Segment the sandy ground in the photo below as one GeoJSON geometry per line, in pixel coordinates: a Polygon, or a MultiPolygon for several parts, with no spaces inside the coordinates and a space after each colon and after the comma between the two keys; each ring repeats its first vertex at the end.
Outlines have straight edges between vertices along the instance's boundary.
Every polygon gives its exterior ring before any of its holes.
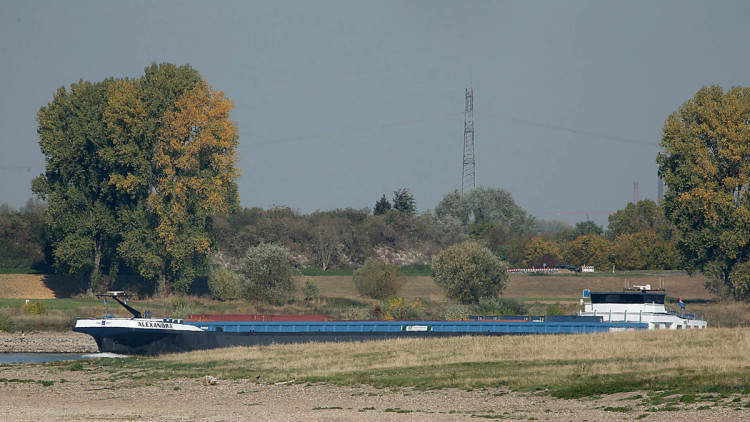
{"type": "Polygon", "coordinates": [[[96,344],[92,337],[85,334],[77,333],[72,332],[44,332],[10,333],[0,332],[0,353],[86,353],[98,351],[96,344]]]}
{"type": "MultiPolygon", "coordinates": [[[[347,387],[329,385],[269,384],[252,380],[218,380],[216,385],[204,385],[202,378],[173,378],[144,382],[125,371],[98,369],[73,370],[75,362],[53,364],[17,364],[0,366],[0,419],[4,421],[313,421],[445,421],[477,419],[576,421],[646,420],[651,421],[725,421],[750,419],[750,397],[736,396],[675,406],[678,410],[662,411],[663,405],[649,405],[636,395],[647,397],[647,393],[626,393],[581,400],[555,399],[543,393],[519,393],[496,389],[469,392],[456,390],[417,391],[403,388],[377,389],[369,386],[347,387]],[[45,386],[40,381],[50,381],[52,385],[45,386]]],[[[0,350],[7,352],[41,351],[46,352],[87,352],[95,350],[95,345],[89,336],[72,333],[27,333],[23,334],[0,334],[0,350]]]]}
{"type": "Polygon", "coordinates": [[[247,380],[218,381],[216,385],[204,386],[200,379],[169,379],[146,384],[102,370],[90,371],[71,371],[70,366],[28,365],[0,366],[0,414],[5,421],[144,421],[448,421],[477,419],[543,420],[556,421],[603,421],[644,419],[650,421],[723,421],[748,419],[750,410],[738,406],[747,404],[744,397],[740,403],[731,403],[731,397],[720,403],[699,403],[683,406],[677,411],[650,411],[637,400],[624,400],[637,393],[619,394],[591,400],[563,400],[536,393],[510,393],[500,390],[474,391],[443,390],[422,392],[409,389],[375,389],[371,387],[345,387],[326,385],[270,385],[247,380]],[[50,387],[36,382],[6,381],[14,379],[56,381],[50,387]],[[696,410],[701,406],[710,406],[707,410],[696,410]]]}

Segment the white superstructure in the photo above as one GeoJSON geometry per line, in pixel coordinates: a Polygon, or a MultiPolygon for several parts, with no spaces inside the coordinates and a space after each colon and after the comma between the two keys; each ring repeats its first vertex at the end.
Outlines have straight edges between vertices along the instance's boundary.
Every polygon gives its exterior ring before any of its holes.
{"type": "Polygon", "coordinates": [[[705,320],[700,319],[689,313],[681,313],[667,310],[665,306],[666,294],[663,289],[652,290],[650,285],[638,286],[618,292],[589,292],[590,302],[584,303],[584,310],[579,312],[579,316],[592,316],[601,317],[604,322],[633,322],[648,323],[648,329],[683,329],[694,328],[701,329],[706,328],[707,324],[705,320]]]}

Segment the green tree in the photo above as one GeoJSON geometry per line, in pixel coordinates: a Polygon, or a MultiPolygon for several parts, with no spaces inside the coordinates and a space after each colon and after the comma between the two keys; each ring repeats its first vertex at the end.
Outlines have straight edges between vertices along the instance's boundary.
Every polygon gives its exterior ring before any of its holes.
{"type": "Polygon", "coordinates": [[[281,305],[291,301],[296,287],[294,279],[298,272],[291,265],[292,256],[288,249],[282,246],[269,244],[261,244],[247,250],[245,257],[240,262],[239,272],[242,276],[242,294],[244,298],[253,301],[269,303],[275,305],[281,305]]]}
{"type": "Polygon", "coordinates": [[[567,243],[564,250],[563,255],[565,259],[569,264],[577,266],[593,266],[600,269],[609,267],[611,247],[610,242],[600,235],[592,234],[588,234],[579,237],[567,243]]]}
{"type": "Polygon", "coordinates": [[[603,228],[592,221],[578,222],[572,230],[564,230],[555,234],[555,240],[559,243],[563,244],[576,239],[581,236],[590,235],[602,236],[604,232],[603,228]]]}
{"type": "Polygon", "coordinates": [[[410,215],[415,215],[417,210],[415,198],[406,188],[402,188],[393,192],[394,195],[393,200],[393,209],[404,213],[410,215]]]}
{"type": "Polygon", "coordinates": [[[535,233],[536,221],[534,217],[530,215],[522,208],[515,203],[509,193],[502,189],[480,187],[473,190],[468,194],[461,197],[457,190],[445,196],[436,207],[435,212],[438,218],[452,217],[462,222],[466,231],[472,223],[494,223],[504,226],[512,236],[530,236],[535,233]]]}
{"type": "Polygon", "coordinates": [[[386,197],[384,193],[380,200],[376,202],[373,212],[374,215],[381,215],[386,213],[392,209],[392,205],[391,204],[386,197]]]}
{"type": "Polygon", "coordinates": [[[118,236],[116,208],[118,204],[118,197],[113,186],[108,183],[111,166],[98,154],[109,141],[103,117],[107,104],[107,94],[113,81],[109,79],[100,83],[80,82],[72,84],[69,91],[62,87],[54,94],[52,102],[42,107],[37,114],[39,143],[46,162],[45,173],[32,181],[32,191],[49,205],[44,212],[45,230],[51,245],[55,268],[63,273],[89,276],[89,292],[103,289],[101,274],[103,269],[110,268],[110,273],[116,273],[118,261],[115,251],[118,236]]]}
{"type": "Polygon", "coordinates": [[[237,273],[228,267],[223,266],[216,268],[212,268],[208,278],[208,284],[209,290],[214,298],[222,301],[239,298],[241,292],[240,279],[237,273]]]}
{"type": "Polygon", "coordinates": [[[42,232],[42,212],[44,208],[43,203],[30,199],[20,211],[16,211],[6,204],[0,205],[0,268],[31,268],[44,263],[42,232]]]}
{"type": "Polygon", "coordinates": [[[353,274],[353,280],[356,288],[360,295],[374,299],[382,300],[395,295],[403,283],[403,281],[399,276],[397,267],[381,259],[371,259],[366,260],[364,265],[355,270],[353,274]]]}
{"type": "Polygon", "coordinates": [[[435,283],[444,290],[448,298],[463,303],[476,303],[480,298],[489,297],[496,297],[506,286],[508,281],[507,264],[498,258],[488,249],[473,242],[466,242],[449,247],[439,253],[433,260],[432,266],[435,283]]]}
{"type": "Polygon", "coordinates": [[[670,240],[673,236],[673,226],[666,218],[663,212],[663,208],[650,199],[637,201],[638,204],[628,203],[624,209],[620,210],[609,216],[609,222],[606,237],[610,240],[614,240],[619,236],[625,234],[632,234],[644,231],[652,231],[663,237],[666,240],[670,240]]]}
{"type": "Polygon", "coordinates": [[[625,270],[662,269],[675,269],[679,261],[678,255],[673,243],[666,241],[654,232],[649,230],[628,234],[623,234],[616,238],[612,244],[613,258],[616,267],[625,270]]]}
{"type": "Polygon", "coordinates": [[[726,289],[737,297],[744,295],[731,280],[736,266],[750,261],[750,173],[750,88],[735,87],[725,92],[720,86],[701,87],[692,99],[686,101],[665,120],[661,144],[663,150],[657,157],[659,172],[667,187],[664,200],[664,212],[667,218],[674,223],[680,235],[677,245],[687,270],[700,271],[709,276],[722,280],[726,289]]]}

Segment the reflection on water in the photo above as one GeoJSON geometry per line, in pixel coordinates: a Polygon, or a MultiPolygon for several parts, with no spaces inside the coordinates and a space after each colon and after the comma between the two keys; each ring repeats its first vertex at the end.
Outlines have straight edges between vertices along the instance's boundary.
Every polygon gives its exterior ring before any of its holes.
{"type": "Polygon", "coordinates": [[[0,353],[0,364],[25,363],[35,363],[81,359],[114,358],[127,357],[126,355],[122,355],[110,353],[0,353]]]}

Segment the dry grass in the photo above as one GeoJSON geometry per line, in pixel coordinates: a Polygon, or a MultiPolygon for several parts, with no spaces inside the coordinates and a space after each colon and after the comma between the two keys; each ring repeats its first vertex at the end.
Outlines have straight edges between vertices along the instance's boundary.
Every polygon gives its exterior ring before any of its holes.
{"type": "Polygon", "coordinates": [[[750,333],[741,329],[713,329],[709,330],[627,332],[585,335],[476,337],[461,337],[437,339],[407,339],[360,343],[276,345],[265,347],[237,348],[163,356],[159,361],[178,368],[211,367],[212,373],[225,377],[257,375],[270,382],[291,381],[319,381],[352,384],[396,385],[429,388],[453,387],[470,388],[493,386],[509,386],[514,389],[567,388],[577,383],[625,380],[645,389],[670,383],[680,386],[697,386],[703,389],[745,387],[749,384],[744,379],[750,367],[750,356],[746,352],[750,346],[750,333]]]}
{"type": "Polygon", "coordinates": [[[5,298],[34,299],[53,299],[56,297],[53,291],[46,286],[43,281],[45,276],[41,275],[25,274],[0,274],[0,297],[5,298]]]}

